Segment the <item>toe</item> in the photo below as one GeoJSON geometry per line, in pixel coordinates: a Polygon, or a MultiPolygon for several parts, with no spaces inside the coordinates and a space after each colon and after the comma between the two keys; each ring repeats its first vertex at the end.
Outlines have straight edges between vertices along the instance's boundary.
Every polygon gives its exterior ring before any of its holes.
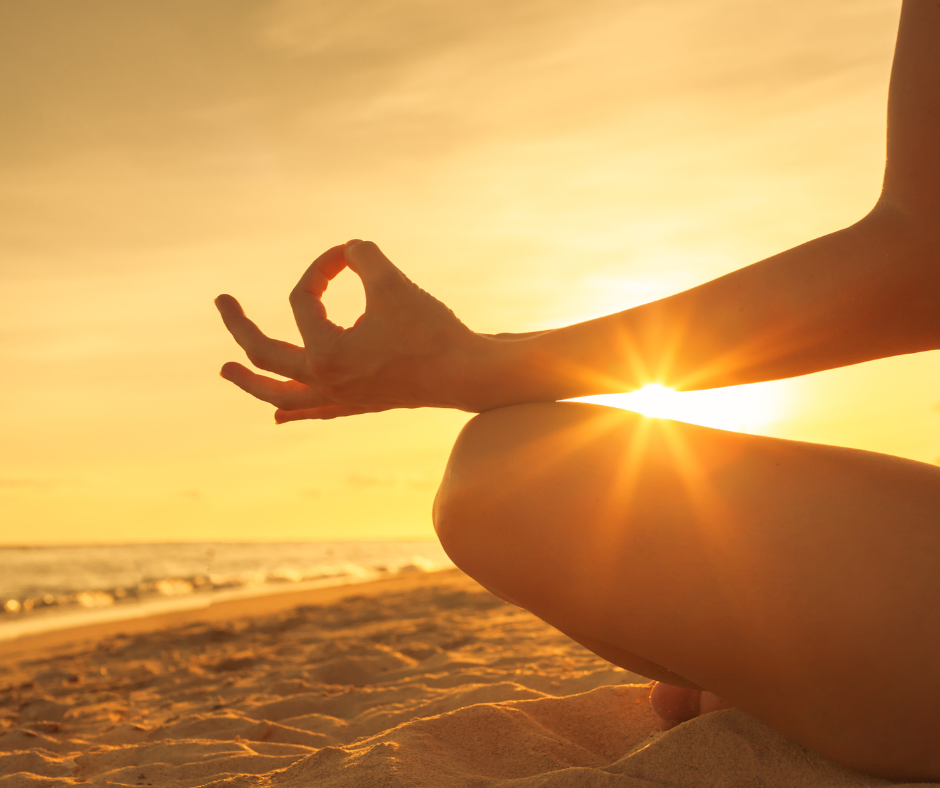
{"type": "Polygon", "coordinates": [[[696,717],[700,712],[700,700],[703,691],[683,688],[657,681],[651,688],[650,701],[654,713],[660,718],[663,729],[668,729],[679,723],[696,717]]]}

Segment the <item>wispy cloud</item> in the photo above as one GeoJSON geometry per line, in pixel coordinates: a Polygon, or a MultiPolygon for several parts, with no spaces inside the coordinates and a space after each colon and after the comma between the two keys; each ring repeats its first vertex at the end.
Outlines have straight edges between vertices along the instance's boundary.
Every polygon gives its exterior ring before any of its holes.
{"type": "Polygon", "coordinates": [[[352,488],[359,490],[384,489],[395,488],[399,483],[398,477],[394,474],[375,474],[354,472],[347,475],[345,479],[345,484],[352,488]]]}
{"type": "Polygon", "coordinates": [[[80,483],[77,479],[59,479],[39,478],[23,477],[21,478],[0,478],[0,490],[27,490],[44,491],[80,483]]]}

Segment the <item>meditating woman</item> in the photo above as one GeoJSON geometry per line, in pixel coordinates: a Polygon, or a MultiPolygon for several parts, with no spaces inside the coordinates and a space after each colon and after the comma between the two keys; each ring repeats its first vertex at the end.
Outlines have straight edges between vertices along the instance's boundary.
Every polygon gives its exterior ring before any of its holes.
{"type": "Polygon", "coordinates": [[[440,541],[454,561],[493,593],[527,609],[610,662],[656,680],[650,700],[666,726],[722,706],[737,706],[796,742],[853,769],[898,780],[940,780],[940,468],[887,455],[723,431],[644,417],[627,411],[559,400],[594,394],[631,391],[653,381],[687,391],[778,379],[940,347],[940,2],[904,0],[889,97],[887,164],[882,195],[870,213],[853,225],[677,295],[578,325],[525,335],[480,335],[463,325],[449,309],[412,283],[371,242],[355,241],[328,250],[309,267],[289,297],[304,347],[267,338],[229,295],[216,299],[225,324],[255,366],[290,379],[282,382],[228,362],[221,374],[250,394],[276,406],[275,420],[327,419],[395,408],[444,407],[478,413],[459,434],[432,512],[440,541]],[[343,330],[327,320],[321,298],[330,280],[347,266],[362,279],[366,311],[353,328],[343,330]]]}

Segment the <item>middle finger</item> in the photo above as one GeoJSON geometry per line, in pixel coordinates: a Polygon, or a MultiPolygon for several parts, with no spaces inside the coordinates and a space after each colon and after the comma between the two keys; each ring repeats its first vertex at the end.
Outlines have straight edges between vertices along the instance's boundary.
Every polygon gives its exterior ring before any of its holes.
{"type": "Polygon", "coordinates": [[[215,302],[225,325],[237,343],[242,347],[252,364],[261,369],[296,380],[303,378],[307,368],[304,349],[292,344],[270,338],[261,331],[256,324],[247,317],[238,301],[230,295],[220,295],[215,302]]]}

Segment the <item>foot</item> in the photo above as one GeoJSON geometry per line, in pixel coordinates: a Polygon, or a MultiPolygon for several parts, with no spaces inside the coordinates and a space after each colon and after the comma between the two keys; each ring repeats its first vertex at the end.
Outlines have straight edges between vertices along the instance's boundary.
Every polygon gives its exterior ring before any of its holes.
{"type": "Polygon", "coordinates": [[[651,707],[659,719],[661,730],[668,730],[685,721],[710,712],[734,707],[715,694],[708,691],[687,689],[656,681],[651,689],[650,698],[651,707]]]}

